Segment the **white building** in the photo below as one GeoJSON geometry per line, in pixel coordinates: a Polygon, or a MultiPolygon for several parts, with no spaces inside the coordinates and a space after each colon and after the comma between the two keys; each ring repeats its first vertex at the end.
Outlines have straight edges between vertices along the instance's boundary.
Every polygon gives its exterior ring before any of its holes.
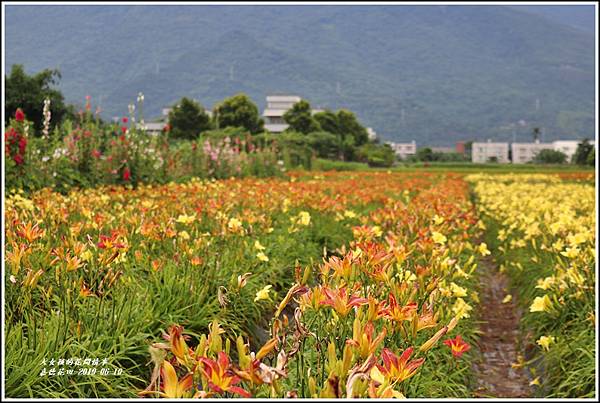
{"type": "Polygon", "coordinates": [[[147,134],[153,135],[157,135],[161,134],[167,123],[163,121],[159,121],[161,122],[145,122],[144,124],[138,123],[136,128],[144,130],[147,134]]]}
{"type": "Polygon", "coordinates": [[[265,121],[264,128],[270,132],[275,133],[282,133],[288,126],[283,117],[286,111],[292,108],[294,104],[300,101],[302,97],[291,95],[268,95],[266,98],[267,106],[263,113],[264,123],[265,121]]]}
{"type": "MultiPolygon", "coordinates": [[[[581,141],[575,140],[558,140],[551,143],[542,143],[538,142],[530,143],[512,143],[512,159],[513,163],[527,163],[533,161],[535,157],[540,151],[548,149],[549,150],[559,151],[567,155],[567,162],[570,162],[577,149],[577,148],[581,141]]],[[[595,145],[594,141],[590,141],[590,144],[595,145]]]]}
{"type": "Polygon", "coordinates": [[[397,143],[391,142],[387,143],[394,151],[397,157],[401,159],[405,159],[411,156],[416,155],[417,149],[416,143],[414,140],[410,143],[397,143]]]}
{"type": "Polygon", "coordinates": [[[532,161],[539,152],[543,150],[554,150],[554,145],[551,143],[545,143],[536,142],[532,143],[511,143],[512,155],[512,162],[517,164],[522,163],[526,163],[532,161]]]}
{"type": "Polygon", "coordinates": [[[368,138],[371,141],[375,140],[377,138],[377,134],[376,134],[375,130],[370,127],[367,127],[366,130],[367,130],[368,138]]]}
{"type": "MultiPolygon", "coordinates": [[[[578,147],[578,145],[583,141],[571,140],[558,140],[553,142],[554,150],[562,152],[567,155],[567,161],[570,162],[578,147]]],[[[590,144],[595,146],[595,141],[589,141],[590,144]]]]}
{"type": "Polygon", "coordinates": [[[472,145],[472,163],[485,163],[489,162],[494,159],[500,163],[508,163],[509,161],[508,155],[509,147],[508,143],[494,143],[490,141],[486,142],[474,142],[472,145]]]}

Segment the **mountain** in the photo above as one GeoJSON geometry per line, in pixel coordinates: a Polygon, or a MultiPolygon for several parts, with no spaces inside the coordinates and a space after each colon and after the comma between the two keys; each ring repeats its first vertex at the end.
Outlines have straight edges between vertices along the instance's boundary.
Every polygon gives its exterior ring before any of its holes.
{"type": "Polygon", "coordinates": [[[549,19],[571,27],[577,29],[593,33],[595,32],[595,14],[593,5],[558,5],[523,5],[511,6],[516,10],[529,12],[549,19]]]}
{"type": "Polygon", "coordinates": [[[145,94],[145,118],[159,115],[162,108],[185,96],[193,97],[209,108],[224,98],[245,91],[263,109],[267,93],[295,93],[309,100],[313,106],[336,109],[344,107],[354,111],[365,125],[373,127],[384,140],[401,141],[416,140],[418,144],[448,146],[459,140],[512,140],[514,133],[520,141],[530,140],[533,126],[544,127],[544,140],[589,137],[595,136],[595,34],[518,7],[496,6],[255,6],[219,6],[97,5],[81,6],[59,5],[47,6],[5,5],[5,58],[7,72],[12,64],[23,64],[30,74],[45,68],[58,68],[62,74],[60,87],[69,102],[81,104],[86,94],[102,105],[104,117],[123,115],[140,90],[145,94]]]}

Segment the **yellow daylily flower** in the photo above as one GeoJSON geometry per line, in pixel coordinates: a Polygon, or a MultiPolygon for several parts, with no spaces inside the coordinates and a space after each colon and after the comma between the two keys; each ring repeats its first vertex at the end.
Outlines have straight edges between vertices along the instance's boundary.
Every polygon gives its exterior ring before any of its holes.
{"type": "Polygon", "coordinates": [[[309,213],[305,211],[301,211],[299,214],[299,218],[298,223],[305,226],[308,226],[310,223],[311,218],[310,213],[309,213]]]}
{"type": "Polygon", "coordinates": [[[549,351],[549,345],[555,342],[555,337],[553,336],[541,336],[536,342],[537,344],[541,346],[547,351],[549,351]]]}
{"type": "Polygon", "coordinates": [[[530,312],[547,312],[552,303],[548,296],[544,295],[543,297],[536,297],[530,307],[530,312]]]}
{"type": "Polygon", "coordinates": [[[176,220],[176,222],[184,224],[190,224],[195,221],[196,217],[194,213],[194,215],[187,216],[189,215],[182,214],[181,216],[180,214],[176,220]]]}
{"type": "Polygon", "coordinates": [[[433,233],[432,231],[432,238],[434,242],[442,245],[446,243],[447,239],[444,235],[438,232],[434,231],[433,233]]]}
{"type": "Polygon", "coordinates": [[[479,253],[483,256],[486,256],[491,254],[491,253],[487,247],[486,243],[481,243],[478,248],[479,253]]]}
{"type": "Polygon", "coordinates": [[[261,289],[262,290],[257,291],[254,301],[255,302],[262,300],[269,300],[270,298],[270,293],[269,295],[270,290],[272,287],[272,285],[266,285],[266,286],[261,289]]]}

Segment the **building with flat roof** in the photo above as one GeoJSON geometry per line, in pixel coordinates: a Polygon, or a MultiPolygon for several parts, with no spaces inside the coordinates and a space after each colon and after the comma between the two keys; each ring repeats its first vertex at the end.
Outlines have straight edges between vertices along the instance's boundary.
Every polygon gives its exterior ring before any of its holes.
{"type": "Polygon", "coordinates": [[[545,150],[554,150],[554,145],[551,143],[544,143],[536,142],[532,143],[511,143],[512,157],[512,163],[524,163],[531,162],[540,151],[545,150]]]}
{"type": "Polygon", "coordinates": [[[401,143],[389,142],[387,143],[394,151],[397,157],[404,160],[411,156],[416,155],[417,149],[416,143],[413,139],[413,141],[409,143],[401,143]]]}
{"type": "MultiPolygon", "coordinates": [[[[578,147],[582,140],[558,140],[553,142],[554,150],[562,152],[567,155],[567,161],[570,162],[578,147]]],[[[588,142],[595,147],[595,143],[593,140],[588,142]]]]}
{"type": "Polygon", "coordinates": [[[284,120],[283,116],[287,110],[291,109],[293,105],[301,100],[301,97],[294,95],[269,95],[266,97],[267,105],[262,115],[264,119],[264,128],[270,132],[275,133],[280,133],[287,129],[288,125],[284,120]]]}
{"type": "MultiPolygon", "coordinates": [[[[511,143],[512,157],[512,163],[527,163],[533,161],[535,157],[540,151],[548,149],[549,150],[559,151],[563,153],[567,156],[567,161],[570,162],[577,149],[578,145],[582,142],[579,140],[558,140],[551,143],[542,143],[538,142],[528,143],[511,143]]],[[[594,141],[590,141],[590,144],[595,145],[594,141]]]]}
{"type": "Polygon", "coordinates": [[[494,161],[501,163],[508,163],[509,143],[499,142],[494,143],[489,141],[487,142],[474,142],[472,145],[472,163],[486,163],[494,161]]]}
{"type": "Polygon", "coordinates": [[[153,135],[157,135],[161,134],[164,128],[166,127],[167,123],[166,121],[160,121],[156,122],[151,122],[139,123],[137,124],[137,128],[143,130],[148,134],[153,135]]]}

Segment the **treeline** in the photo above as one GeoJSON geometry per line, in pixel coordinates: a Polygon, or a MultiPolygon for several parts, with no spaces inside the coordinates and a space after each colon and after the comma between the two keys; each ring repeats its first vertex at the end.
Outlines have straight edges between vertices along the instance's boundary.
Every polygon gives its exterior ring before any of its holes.
{"type": "Polygon", "coordinates": [[[359,122],[355,114],[350,111],[343,109],[336,111],[327,110],[313,114],[309,102],[302,99],[284,114],[283,118],[288,127],[283,133],[274,135],[265,130],[263,120],[256,105],[247,95],[241,93],[224,100],[214,107],[211,118],[205,109],[199,102],[183,97],[171,110],[167,119],[173,138],[192,140],[233,136],[238,136],[249,133],[262,144],[266,145],[276,142],[289,148],[291,152],[298,155],[307,154],[322,158],[334,160],[367,162],[370,166],[391,166],[394,161],[394,152],[389,146],[379,144],[376,140],[370,141],[366,128],[359,122]]]}
{"type": "Polygon", "coordinates": [[[145,130],[143,111],[144,97],[140,92],[136,102],[129,105],[127,114],[114,121],[104,121],[89,95],[81,108],[65,104],[63,95],[53,87],[60,77],[59,71],[47,70],[28,76],[22,66],[15,66],[6,78],[5,175],[7,189],[31,191],[46,187],[65,193],[72,187],[90,187],[116,184],[163,183],[193,178],[219,178],[280,175],[288,169],[301,167],[312,169],[314,161],[320,158],[344,161],[362,161],[374,166],[390,166],[394,161],[394,153],[390,148],[370,140],[367,131],[352,112],[345,110],[321,112],[313,115],[309,103],[301,100],[283,116],[290,127],[283,133],[273,134],[266,131],[257,107],[247,95],[239,94],[221,101],[210,114],[197,102],[185,97],[173,106],[161,134],[152,135],[145,130]]]}
{"type": "MultiPolygon", "coordinates": [[[[199,141],[229,137],[252,136],[254,141],[266,146],[276,143],[280,147],[286,147],[293,160],[309,168],[311,158],[322,158],[334,160],[366,162],[371,166],[391,166],[395,160],[394,152],[389,146],[380,144],[377,140],[370,140],[366,129],[351,111],[343,109],[336,111],[326,110],[313,115],[310,105],[306,100],[299,101],[283,117],[289,128],[283,133],[274,135],[265,130],[264,123],[257,106],[246,94],[240,93],[224,100],[216,105],[210,114],[202,104],[185,96],[172,107],[167,122],[169,130],[164,132],[169,139],[199,141]]],[[[5,108],[6,116],[13,116],[19,107],[33,124],[32,134],[38,137],[42,135],[44,117],[43,106],[45,101],[49,100],[52,118],[50,124],[50,130],[67,121],[76,122],[81,120],[83,112],[91,112],[99,127],[108,128],[114,124],[101,120],[100,110],[90,111],[78,111],[75,106],[65,104],[63,95],[53,87],[61,77],[57,70],[46,70],[28,77],[21,65],[15,65],[6,80],[6,101],[5,108]]],[[[141,114],[143,97],[137,111],[141,114]]],[[[144,121],[142,115],[137,122],[144,121]]]]}

